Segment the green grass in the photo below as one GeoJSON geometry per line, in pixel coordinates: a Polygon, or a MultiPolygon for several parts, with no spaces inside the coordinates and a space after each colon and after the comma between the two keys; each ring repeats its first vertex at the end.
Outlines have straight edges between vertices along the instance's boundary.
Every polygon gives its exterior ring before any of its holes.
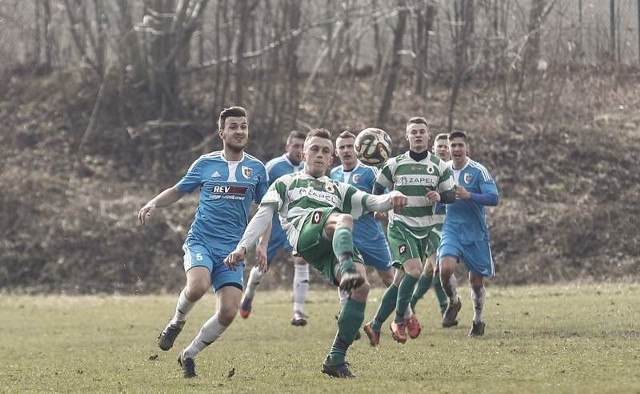
{"type": "MultiPolygon", "coordinates": [[[[239,317],[221,339],[200,354],[196,360],[199,378],[184,380],[176,364],[177,351],[189,342],[215,308],[215,298],[210,294],[195,307],[174,349],[163,353],[156,347],[155,338],[173,312],[176,299],[172,296],[112,296],[60,297],[0,296],[0,391],[5,392],[279,392],[385,392],[508,393],[515,392],[640,393],[640,285],[608,285],[489,288],[485,316],[487,327],[485,336],[479,339],[467,337],[472,311],[467,289],[461,290],[463,305],[459,328],[441,329],[434,295],[430,291],[417,307],[424,329],[419,338],[401,346],[391,339],[386,324],[380,351],[370,348],[365,338],[351,346],[348,357],[358,378],[351,380],[331,379],[320,373],[320,367],[335,334],[335,315],[338,309],[336,291],[311,291],[308,298],[309,324],[303,328],[290,327],[290,294],[286,292],[258,292],[252,316],[245,321],[239,317]],[[227,377],[232,368],[235,376],[227,377]]],[[[367,320],[374,314],[382,289],[373,289],[366,315],[367,320]]]]}

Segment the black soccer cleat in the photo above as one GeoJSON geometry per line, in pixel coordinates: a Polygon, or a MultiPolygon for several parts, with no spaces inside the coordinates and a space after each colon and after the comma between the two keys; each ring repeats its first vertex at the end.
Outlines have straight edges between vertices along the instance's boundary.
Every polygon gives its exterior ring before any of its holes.
{"type": "Polygon", "coordinates": [[[193,358],[188,358],[184,357],[184,351],[182,351],[178,357],[178,363],[182,369],[184,378],[192,378],[197,376],[195,369],[195,363],[193,358]]]}
{"type": "Polygon", "coordinates": [[[473,322],[472,325],[471,329],[468,335],[470,337],[477,337],[482,336],[484,335],[485,327],[485,323],[483,322],[478,322],[480,323],[473,322]]]}
{"type": "Polygon", "coordinates": [[[308,316],[301,312],[297,311],[295,312],[294,312],[293,316],[290,322],[292,326],[302,327],[306,325],[308,316]]]}
{"type": "Polygon", "coordinates": [[[355,378],[356,376],[350,371],[348,363],[344,363],[339,365],[335,365],[331,363],[328,356],[322,364],[322,373],[326,374],[332,377],[339,378],[355,378]]]}
{"type": "Polygon", "coordinates": [[[185,322],[180,322],[176,324],[170,322],[161,333],[158,337],[158,345],[162,351],[167,351],[173,347],[175,340],[182,330],[185,322]]]}
{"type": "Polygon", "coordinates": [[[442,326],[446,328],[449,327],[455,326],[458,324],[457,317],[459,311],[460,311],[462,304],[459,298],[458,302],[454,304],[450,303],[445,312],[443,316],[442,326]]]}

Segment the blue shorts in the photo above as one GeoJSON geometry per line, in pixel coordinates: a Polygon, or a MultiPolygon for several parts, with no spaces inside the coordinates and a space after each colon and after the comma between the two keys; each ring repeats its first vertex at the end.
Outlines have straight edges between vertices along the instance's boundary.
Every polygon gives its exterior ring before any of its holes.
{"type": "Polygon", "coordinates": [[[354,246],[358,249],[363,259],[366,266],[372,267],[381,272],[388,271],[393,268],[391,260],[392,260],[387,242],[383,235],[374,239],[366,239],[362,237],[359,237],[359,234],[354,234],[353,238],[354,242],[354,246]]]}
{"type": "Polygon", "coordinates": [[[243,262],[238,265],[235,271],[230,270],[223,262],[226,257],[233,251],[233,247],[217,248],[213,247],[209,248],[201,241],[187,237],[183,245],[184,257],[183,265],[186,272],[193,267],[205,267],[209,269],[211,280],[211,285],[214,291],[226,286],[233,286],[243,290],[243,273],[245,265],[243,262]]]}
{"type": "Polygon", "coordinates": [[[277,252],[280,248],[284,249],[287,253],[292,254],[293,248],[289,242],[286,234],[280,225],[272,226],[272,231],[270,239],[268,244],[267,255],[267,261],[269,266],[275,257],[277,252]]]}
{"type": "Polygon", "coordinates": [[[438,262],[444,256],[454,257],[459,262],[461,258],[469,271],[484,277],[492,277],[495,273],[495,269],[488,240],[484,240],[466,243],[460,242],[455,236],[445,233],[438,248],[437,255],[438,262]]]}

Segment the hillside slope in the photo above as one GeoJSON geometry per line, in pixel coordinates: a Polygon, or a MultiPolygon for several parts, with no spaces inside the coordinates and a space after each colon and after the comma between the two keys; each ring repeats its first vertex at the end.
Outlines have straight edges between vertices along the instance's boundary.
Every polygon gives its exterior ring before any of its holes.
{"type": "MultiPolygon", "coordinates": [[[[1,236],[0,287],[6,291],[87,293],[92,292],[142,292],[175,291],[183,283],[180,246],[191,220],[197,199],[190,197],[163,211],[146,227],[137,226],[134,213],[153,195],[174,183],[197,155],[219,147],[218,141],[210,136],[210,110],[203,92],[192,91],[187,121],[170,123],[131,123],[139,109],[123,103],[117,91],[109,89],[93,129],[88,127],[99,84],[86,73],[79,70],[67,70],[48,77],[12,76],[0,98],[0,150],[2,155],[0,205],[1,236]]],[[[493,283],[512,284],[578,280],[637,280],[640,270],[640,238],[636,221],[639,216],[640,176],[637,156],[640,151],[640,93],[637,76],[628,76],[624,83],[615,78],[580,75],[564,83],[561,98],[554,100],[549,92],[531,92],[521,100],[519,111],[503,112],[500,87],[467,85],[457,109],[457,126],[468,130],[472,138],[472,157],[488,166],[496,180],[502,196],[500,207],[488,209],[494,256],[498,273],[493,283]]],[[[392,123],[399,126],[386,128],[394,138],[396,153],[406,149],[401,134],[407,117],[423,113],[432,121],[437,132],[445,122],[448,95],[445,87],[435,88],[423,104],[405,90],[397,91],[392,123]]],[[[340,96],[328,127],[335,133],[346,127],[356,131],[367,126],[370,111],[359,98],[371,95],[371,81],[362,80],[340,96]]],[[[276,150],[264,152],[282,132],[254,132],[249,150],[267,159],[282,152],[276,150]]],[[[301,117],[305,124],[318,124],[323,102],[322,86],[317,86],[313,101],[304,106],[301,117]]],[[[291,266],[282,265],[265,285],[290,285],[291,266]]]]}

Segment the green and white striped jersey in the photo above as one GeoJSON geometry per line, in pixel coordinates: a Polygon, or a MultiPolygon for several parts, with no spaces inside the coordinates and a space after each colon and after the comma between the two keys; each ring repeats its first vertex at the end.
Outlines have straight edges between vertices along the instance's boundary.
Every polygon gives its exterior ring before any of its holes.
{"type": "Polygon", "coordinates": [[[389,212],[389,223],[395,225],[402,223],[416,238],[423,238],[428,235],[432,226],[443,222],[443,216],[435,212],[434,206],[425,196],[428,191],[436,191],[440,193],[454,189],[454,181],[452,171],[446,163],[435,155],[429,153],[427,157],[419,162],[414,160],[408,151],[400,155],[389,159],[377,176],[375,188],[400,191],[408,197],[408,205],[398,214],[389,212]]]}
{"type": "Polygon", "coordinates": [[[280,221],[290,243],[295,249],[305,218],[316,209],[330,207],[335,207],[341,212],[351,214],[355,220],[371,209],[367,208],[367,199],[372,196],[348,184],[335,181],[326,176],[316,178],[303,172],[297,172],[279,177],[269,188],[260,205],[275,205],[280,217],[280,221]]]}

